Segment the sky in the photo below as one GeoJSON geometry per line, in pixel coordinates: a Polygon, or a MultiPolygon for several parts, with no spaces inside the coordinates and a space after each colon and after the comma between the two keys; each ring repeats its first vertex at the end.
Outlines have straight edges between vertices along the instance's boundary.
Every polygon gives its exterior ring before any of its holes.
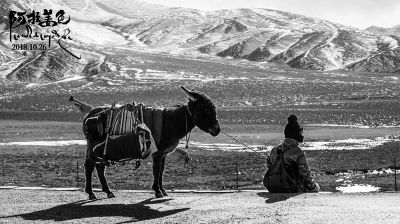
{"type": "Polygon", "coordinates": [[[388,28],[400,24],[400,0],[141,0],[147,2],[160,4],[170,6],[176,6],[188,8],[193,8],[208,11],[222,9],[247,8],[264,8],[290,12],[323,19],[358,28],[363,29],[373,25],[388,28]]]}

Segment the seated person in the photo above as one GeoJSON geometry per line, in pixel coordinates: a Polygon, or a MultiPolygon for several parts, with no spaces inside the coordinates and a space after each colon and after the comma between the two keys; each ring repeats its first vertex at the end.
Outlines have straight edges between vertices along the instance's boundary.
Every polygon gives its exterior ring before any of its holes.
{"type": "Polygon", "coordinates": [[[311,192],[319,192],[319,186],[313,179],[311,175],[306,160],[305,152],[299,147],[299,143],[303,142],[304,137],[302,133],[303,130],[298,123],[296,115],[291,115],[287,118],[288,122],[284,130],[285,139],[283,143],[273,148],[267,159],[267,165],[268,169],[264,177],[263,183],[270,193],[288,193],[311,192]]]}

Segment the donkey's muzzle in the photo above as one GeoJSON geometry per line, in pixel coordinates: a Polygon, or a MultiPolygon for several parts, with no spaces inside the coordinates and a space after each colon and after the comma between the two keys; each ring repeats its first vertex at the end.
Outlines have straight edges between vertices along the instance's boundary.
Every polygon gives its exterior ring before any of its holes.
{"type": "Polygon", "coordinates": [[[220,133],[221,130],[218,121],[217,123],[213,125],[214,126],[210,128],[209,131],[210,134],[215,137],[216,136],[220,133]]]}

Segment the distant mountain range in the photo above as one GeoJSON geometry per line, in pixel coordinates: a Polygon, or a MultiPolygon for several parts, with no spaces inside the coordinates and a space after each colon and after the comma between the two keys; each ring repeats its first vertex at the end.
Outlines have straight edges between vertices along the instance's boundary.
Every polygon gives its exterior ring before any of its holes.
{"type": "Polygon", "coordinates": [[[34,81],[39,80],[55,80],[78,72],[92,74],[109,71],[106,65],[106,57],[100,52],[109,51],[117,47],[149,52],[158,52],[197,57],[220,57],[242,59],[252,61],[285,64],[293,68],[312,70],[328,70],[343,69],[355,71],[400,73],[400,25],[389,29],[374,27],[362,30],[316,18],[280,11],[264,9],[244,9],[222,10],[208,12],[191,9],[156,5],[134,0],[38,0],[34,1],[6,0],[0,8],[1,15],[7,15],[10,9],[43,11],[44,8],[50,8],[54,11],[63,8],[72,20],[66,27],[70,28],[73,42],[69,42],[69,48],[85,56],[80,61],[67,55],[58,47],[44,53],[10,51],[9,35],[7,31],[8,18],[0,18],[0,39],[0,77],[16,80],[34,81]]]}

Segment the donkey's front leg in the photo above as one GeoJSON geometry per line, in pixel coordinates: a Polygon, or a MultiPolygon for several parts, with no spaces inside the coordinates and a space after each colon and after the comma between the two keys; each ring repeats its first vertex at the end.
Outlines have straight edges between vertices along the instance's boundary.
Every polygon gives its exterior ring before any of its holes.
{"type": "Polygon", "coordinates": [[[102,187],[102,191],[106,193],[108,198],[115,198],[115,196],[109,189],[105,176],[105,165],[100,164],[96,164],[96,168],[99,179],[102,187]]]}
{"type": "Polygon", "coordinates": [[[152,188],[155,192],[155,194],[156,198],[160,198],[164,196],[160,188],[160,182],[159,184],[160,176],[161,175],[162,175],[161,171],[162,157],[160,154],[160,152],[157,152],[152,154],[153,162],[153,176],[154,180],[153,183],[152,188]]]}
{"type": "Polygon", "coordinates": [[[159,179],[158,181],[160,189],[163,195],[164,196],[168,196],[168,195],[163,187],[163,177],[165,165],[166,156],[163,156],[161,160],[161,163],[159,179]]]}

